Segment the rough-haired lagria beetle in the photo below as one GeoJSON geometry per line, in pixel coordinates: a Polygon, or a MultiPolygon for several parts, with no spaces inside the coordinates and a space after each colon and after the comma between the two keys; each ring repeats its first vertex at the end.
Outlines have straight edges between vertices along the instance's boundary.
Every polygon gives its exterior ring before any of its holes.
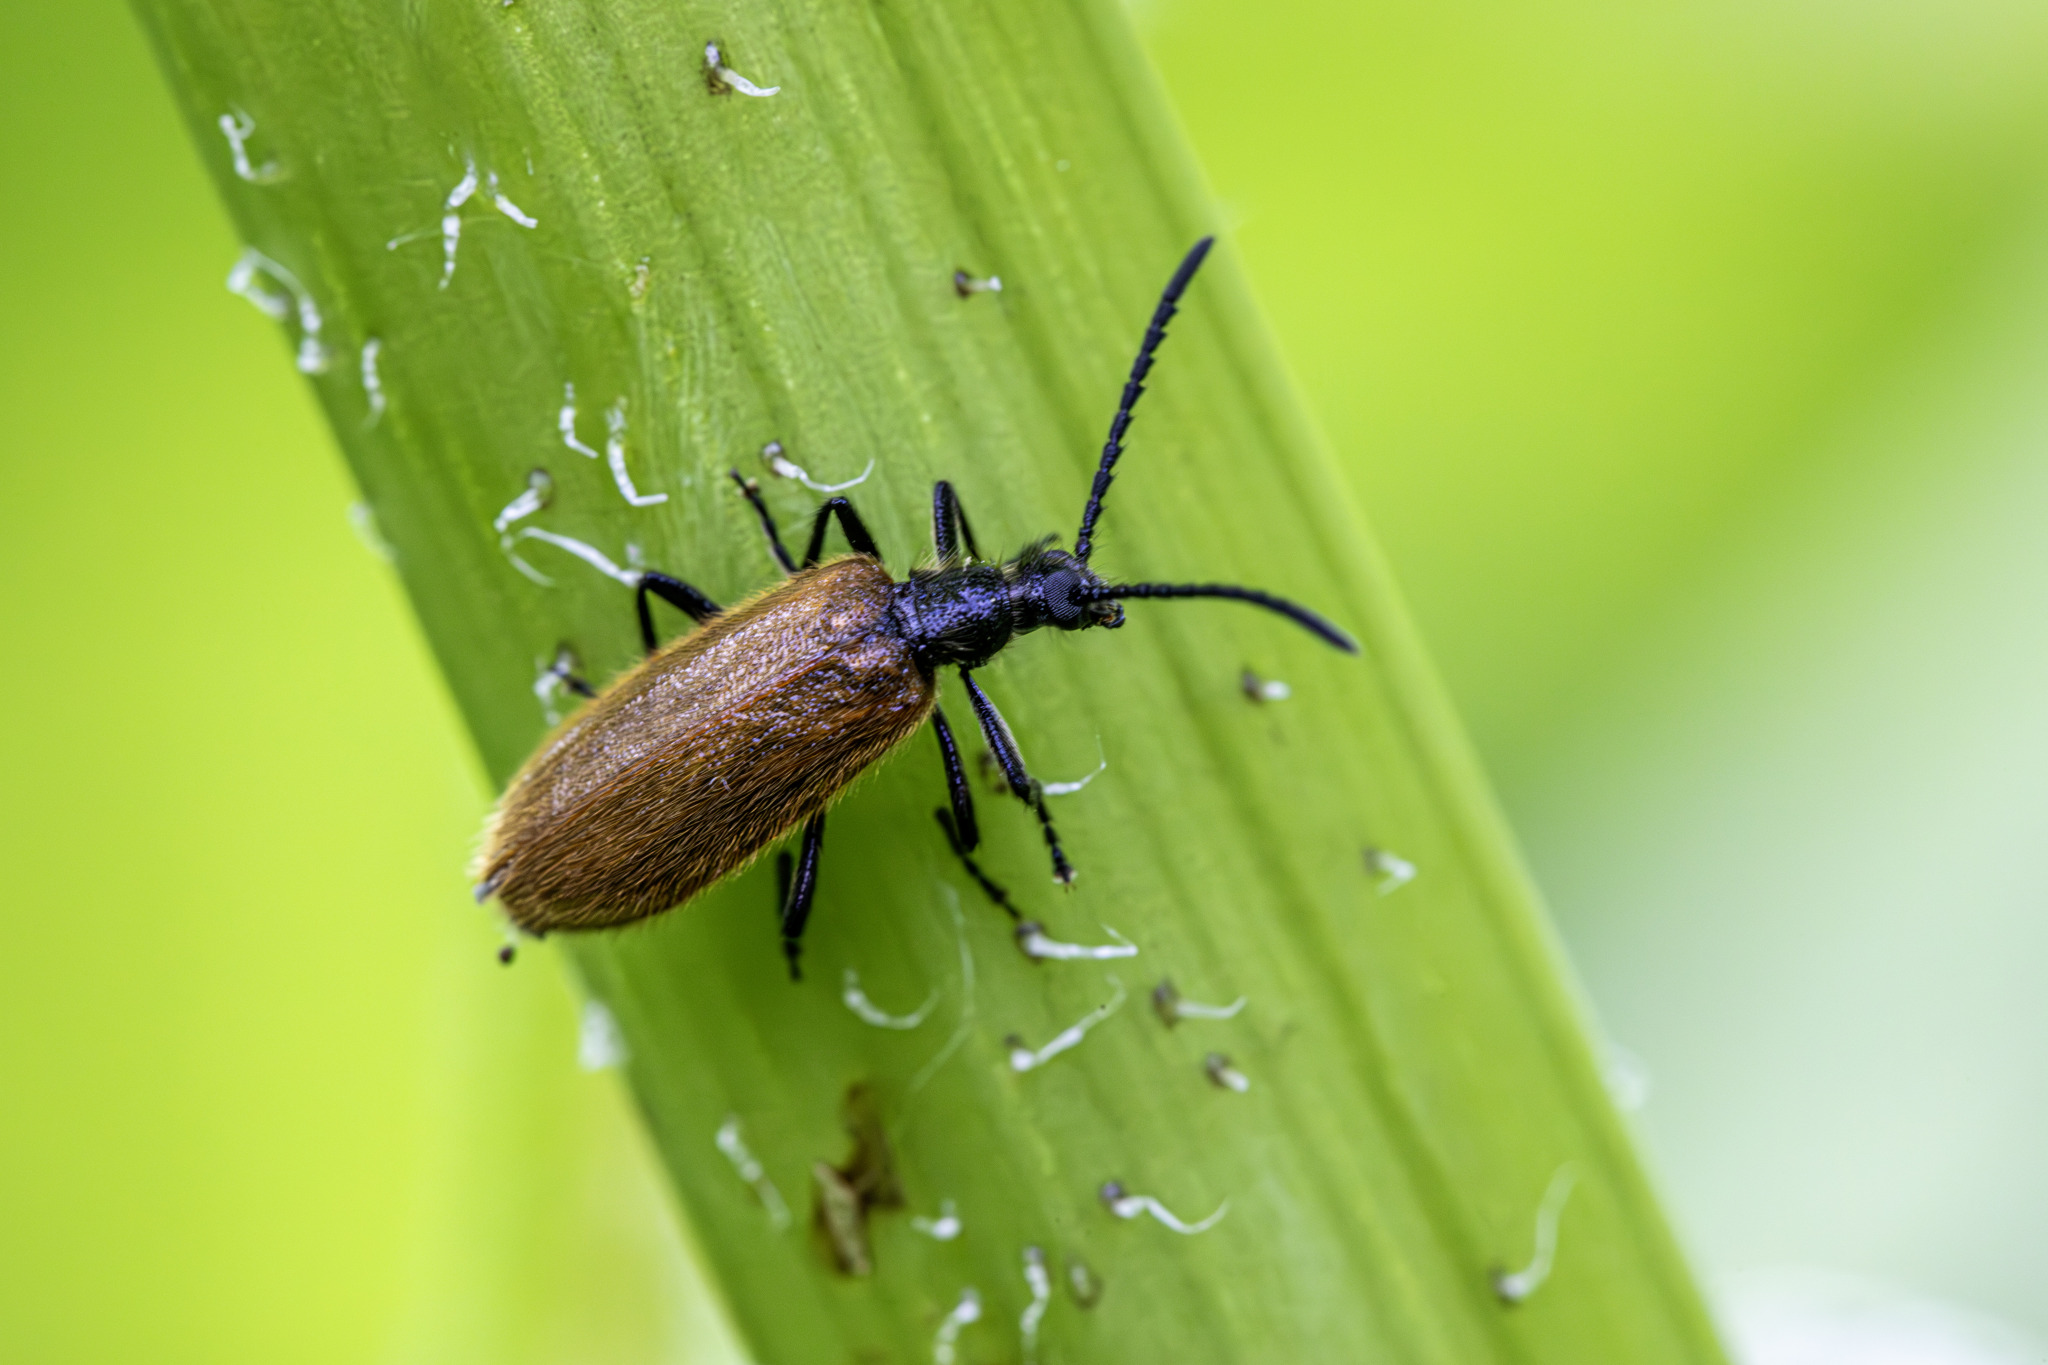
{"type": "Polygon", "coordinates": [[[679,579],[649,570],[639,580],[635,601],[647,657],[556,730],[515,777],[491,821],[477,869],[479,899],[496,895],[515,924],[531,933],[621,925],[675,907],[744,866],[768,846],[801,824],[801,854],[782,855],[781,928],[792,975],[817,883],[827,806],[858,774],[931,720],[943,759],[951,806],[936,813],[952,844],[985,889],[1008,909],[1007,897],[971,861],[979,831],[958,744],[937,703],[939,669],[957,667],[982,732],[1011,789],[1038,816],[1059,882],[1073,878],[1043,800],[1004,722],[972,674],[1020,636],[1046,626],[1069,631],[1123,624],[1123,599],[1212,597],[1248,602],[1281,613],[1342,650],[1357,651],[1349,636],[1300,605],[1238,585],[1109,583],[1090,568],[1094,531],[1137,399],[1180,299],[1213,243],[1206,237],[1187,254],[1164,291],[1133,362],[1070,553],[1043,539],[1001,564],[983,560],[954,489],[939,481],[932,496],[936,565],[893,579],[850,500],[835,496],[817,511],[802,561],[791,558],[757,490],[734,472],[788,578],[730,610],[679,579]],[[693,617],[699,628],[663,648],[655,637],[650,594],[693,617]],[[828,526],[836,517],[853,554],[820,562],[828,526]]]}

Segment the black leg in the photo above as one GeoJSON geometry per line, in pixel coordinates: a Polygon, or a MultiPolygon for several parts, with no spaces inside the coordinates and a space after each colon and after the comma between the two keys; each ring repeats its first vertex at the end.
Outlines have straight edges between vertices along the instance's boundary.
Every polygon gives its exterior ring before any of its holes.
{"type": "Polygon", "coordinates": [[[757,515],[773,556],[786,573],[795,573],[796,565],[781,540],[773,518],[760,494],[758,483],[742,477],[736,469],[728,470],[730,477],[740,489],[757,515]]]}
{"type": "Polygon", "coordinates": [[[826,815],[820,811],[805,824],[800,854],[796,862],[794,879],[788,881],[784,891],[782,922],[783,950],[788,961],[792,981],[801,980],[800,959],[800,940],[810,913],[815,895],[826,815]]]}
{"type": "Polygon", "coordinates": [[[952,824],[957,841],[965,852],[972,852],[979,844],[978,827],[971,792],[953,733],[941,709],[934,707],[932,720],[941,750],[952,812],[952,824]]]}
{"type": "Polygon", "coordinates": [[[821,556],[829,519],[836,513],[844,535],[854,552],[880,559],[880,554],[872,537],[848,499],[841,497],[834,497],[821,506],[816,514],[806,552],[801,567],[808,568],[817,564],[821,556]]]}
{"type": "Polygon", "coordinates": [[[652,655],[660,644],[654,626],[649,599],[650,593],[687,614],[699,625],[722,610],[700,591],[691,585],[666,574],[650,570],[642,573],[635,593],[637,614],[645,652],[652,655]]]}
{"type": "Polygon", "coordinates": [[[1074,880],[1075,872],[1067,861],[1046,808],[1040,784],[1029,776],[1015,741],[1002,717],[967,669],[962,668],[960,674],[974,707],[985,738],[1003,771],[1013,794],[1032,808],[1040,823],[1051,856],[1056,881],[1065,886],[1074,880]]]}
{"type": "Polygon", "coordinates": [[[935,818],[945,834],[950,847],[985,894],[1014,920],[1021,921],[1020,913],[1010,900],[1006,891],[987,876],[963,846],[948,812],[942,808],[934,810],[935,818]]]}
{"type": "Polygon", "coordinates": [[[978,561],[980,556],[969,524],[956,492],[948,481],[940,481],[934,486],[933,509],[934,550],[941,565],[951,565],[956,561],[960,544],[964,541],[969,558],[978,561]]]}

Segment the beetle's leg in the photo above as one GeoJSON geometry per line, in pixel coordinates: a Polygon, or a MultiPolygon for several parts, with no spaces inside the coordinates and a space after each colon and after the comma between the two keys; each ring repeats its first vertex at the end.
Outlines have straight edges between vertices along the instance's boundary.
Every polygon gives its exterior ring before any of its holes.
{"type": "Polygon", "coordinates": [[[963,540],[970,559],[979,560],[980,556],[969,524],[957,494],[950,483],[942,480],[935,484],[933,499],[933,527],[935,552],[940,565],[950,565],[956,561],[963,540]]]}
{"type": "Polygon", "coordinates": [[[782,920],[783,950],[788,961],[792,981],[801,980],[800,960],[800,941],[815,896],[826,814],[819,812],[808,820],[804,827],[801,850],[796,862],[793,879],[788,882],[783,903],[782,920]]]}
{"type": "Polygon", "coordinates": [[[641,574],[636,590],[636,609],[645,652],[652,655],[660,644],[654,626],[649,599],[650,592],[690,616],[699,625],[722,610],[700,591],[691,585],[666,574],[650,570],[641,574]]]}
{"type": "Polygon", "coordinates": [[[770,512],[761,496],[757,482],[742,477],[736,468],[727,472],[756,512],[774,558],[786,573],[795,573],[796,565],[780,539],[778,529],[770,512]]]}
{"type": "Polygon", "coordinates": [[[933,726],[940,745],[952,812],[952,826],[956,833],[956,839],[964,853],[973,851],[979,844],[978,826],[971,793],[954,735],[941,709],[935,706],[932,715],[933,726]]]}
{"type": "Polygon", "coordinates": [[[986,875],[963,845],[955,829],[952,816],[942,807],[934,810],[935,818],[945,834],[950,847],[985,894],[1014,920],[1022,920],[1020,913],[1010,900],[1006,891],[986,875]]]}
{"type": "Polygon", "coordinates": [[[821,506],[816,514],[806,552],[801,567],[810,568],[820,560],[829,519],[835,513],[838,517],[842,532],[854,552],[880,559],[880,554],[870,533],[848,499],[841,497],[834,497],[821,506]]]}
{"type": "Polygon", "coordinates": [[[1050,852],[1056,881],[1063,885],[1073,882],[1075,872],[1066,859],[1045,804],[1040,784],[1028,774],[1015,741],[1002,717],[967,669],[961,668],[960,674],[974,707],[984,735],[1004,774],[1013,794],[1032,808],[1039,821],[1050,852]]]}

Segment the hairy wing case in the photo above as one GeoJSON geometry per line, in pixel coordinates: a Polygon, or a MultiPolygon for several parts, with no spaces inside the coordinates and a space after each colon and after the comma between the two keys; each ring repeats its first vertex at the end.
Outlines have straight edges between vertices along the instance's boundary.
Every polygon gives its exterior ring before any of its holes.
{"type": "Polygon", "coordinates": [[[727,612],[624,675],[558,733],[513,781],[492,830],[483,871],[516,923],[535,929],[620,923],[666,910],[741,867],[770,842],[823,806],[865,767],[914,731],[928,714],[936,694],[901,642],[884,629],[891,577],[873,560],[853,557],[808,570],[727,612]]]}

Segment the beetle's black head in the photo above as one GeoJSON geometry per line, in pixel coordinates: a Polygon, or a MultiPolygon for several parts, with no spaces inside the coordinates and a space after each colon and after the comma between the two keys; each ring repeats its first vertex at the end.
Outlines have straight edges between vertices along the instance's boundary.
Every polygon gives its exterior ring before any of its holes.
{"type": "Polygon", "coordinates": [[[1019,634],[1045,626],[1071,631],[1098,626],[1113,628],[1123,625],[1124,614],[1120,603],[1109,599],[1086,600],[1087,590],[1105,587],[1107,583],[1078,558],[1053,546],[1049,537],[1026,548],[1019,556],[1004,566],[1014,628],[1019,634]]]}

